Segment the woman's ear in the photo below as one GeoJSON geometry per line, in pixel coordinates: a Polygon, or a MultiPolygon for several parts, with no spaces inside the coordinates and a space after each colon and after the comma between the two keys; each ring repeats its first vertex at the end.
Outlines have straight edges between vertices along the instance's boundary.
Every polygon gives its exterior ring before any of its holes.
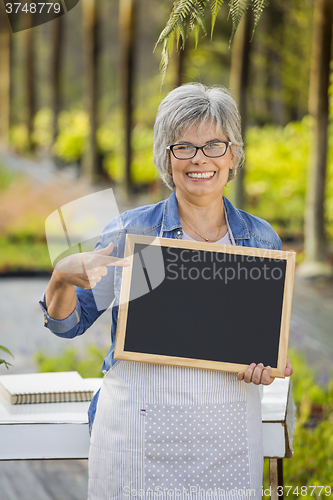
{"type": "Polygon", "coordinates": [[[170,154],[168,161],[168,174],[171,175],[172,175],[172,171],[171,156],[171,151],[170,154]]]}
{"type": "Polygon", "coordinates": [[[232,145],[230,148],[231,154],[231,158],[234,162],[235,159],[235,155],[233,151],[233,147],[237,152],[239,148],[239,146],[237,145],[232,145]]]}

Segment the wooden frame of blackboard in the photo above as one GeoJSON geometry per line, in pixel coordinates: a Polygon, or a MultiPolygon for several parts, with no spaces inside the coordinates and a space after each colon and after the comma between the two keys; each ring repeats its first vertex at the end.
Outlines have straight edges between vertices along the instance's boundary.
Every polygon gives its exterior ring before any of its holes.
{"type": "MultiPolygon", "coordinates": [[[[129,312],[129,303],[133,266],[133,260],[137,245],[152,246],[180,249],[209,252],[216,254],[233,255],[235,260],[238,256],[257,258],[266,263],[271,260],[281,263],[285,262],[285,272],[283,278],[283,291],[281,295],[282,310],[278,327],[279,334],[278,339],[278,351],[276,367],[271,363],[272,369],[271,376],[283,378],[286,365],[292,300],[296,253],[292,251],[286,251],[226,245],[211,243],[145,236],[141,235],[126,234],[125,258],[129,260],[131,265],[123,269],[114,356],[118,360],[125,360],[206,369],[234,372],[245,371],[248,364],[218,360],[211,360],[143,352],[125,349],[126,332],[129,312]]],[[[188,342],[191,342],[191,332],[189,332],[188,342]]],[[[201,341],[205,342],[204,334],[201,341]]],[[[239,336],[239,343],[243,339],[239,336]]],[[[248,331],[243,333],[248,336],[248,331]]],[[[142,330],[138,335],[142,335],[142,330]]],[[[260,362],[254,360],[250,362],[260,362]]]]}

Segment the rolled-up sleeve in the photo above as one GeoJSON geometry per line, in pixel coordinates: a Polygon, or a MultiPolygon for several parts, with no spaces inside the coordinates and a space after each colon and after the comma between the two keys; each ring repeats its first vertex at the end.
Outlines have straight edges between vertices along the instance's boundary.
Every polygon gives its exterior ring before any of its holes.
{"type": "Polygon", "coordinates": [[[74,336],[73,331],[80,321],[81,315],[81,306],[79,300],[77,300],[75,310],[66,318],[61,320],[57,320],[50,317],[47,311],[45,299],[45,292],[44,292],[39,302],[41,308],[43,312],[44,318],[44,326],[48,328],[55,334],[61,337],[70,338],[74,336]]]}
{"type": "MultiPolygon", "coordinates": [[[[114,297],[114,266],[107,266],[107,275],[102,277],[101,281],[97,283],[94,289],[83,289],[75,286],[75,290],[77,299],[75,309],[68,317],[61,320],[57,320],[49,316],[46,305],[45,298],[45,291],[39,302],[41,308],[44,316],[44,326],[58,336],[65,338],[73,338],[84,333],[105,310],[109,308],[113,301],[114,297]]],[[[119,217],[117,217],[109,222],[102,234],[99,241],[96,245],[95,250],[107,247],[111,241],[116,245],[111,255],[117,257],[117,242],[119,234],[119,217]]]]}

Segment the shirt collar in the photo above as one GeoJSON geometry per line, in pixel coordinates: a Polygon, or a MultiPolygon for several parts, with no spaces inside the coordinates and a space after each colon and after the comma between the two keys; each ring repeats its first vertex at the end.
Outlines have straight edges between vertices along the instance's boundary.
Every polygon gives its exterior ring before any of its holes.
{"type": "MultiPolygon", "coordinates": [[[[239,210],[235,208],[229,200],[223,195],[224,206],[228,223],[235,239],[250,239],[250,234],[247,225],[239,210]]],[[[181,225],[178,213],[178,206],[175,191],[173,191],[168,199],[166,200],[164,208],[162,224],[162,233],[165,231],[172,231],[176,229],[181,229],[181,225]]]]}

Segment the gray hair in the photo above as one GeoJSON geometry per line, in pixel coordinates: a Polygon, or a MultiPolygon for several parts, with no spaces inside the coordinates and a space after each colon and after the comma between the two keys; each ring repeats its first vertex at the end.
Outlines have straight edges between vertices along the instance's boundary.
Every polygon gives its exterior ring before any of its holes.
{"type": "Polygon", "coordinates": [[[228,90],[220,86],[208,87],[199,83],[188,83],[174,89],[166,96],[159,106],[154,127],[154,162],[164,183],[171,189],[175,188],[172,177],[169,172],[171,164],[170,159],[170,151],[165,148],[174,143],[194,125],[200,126],[208,122],[211,126],[215,126],[218,133],[224,133],[232,143],[231,150],[235,160],[234,167],[237,173],[243,164],[244,158],[243,142],[241,131],[241,119],[235,102],[228,90]]]}

